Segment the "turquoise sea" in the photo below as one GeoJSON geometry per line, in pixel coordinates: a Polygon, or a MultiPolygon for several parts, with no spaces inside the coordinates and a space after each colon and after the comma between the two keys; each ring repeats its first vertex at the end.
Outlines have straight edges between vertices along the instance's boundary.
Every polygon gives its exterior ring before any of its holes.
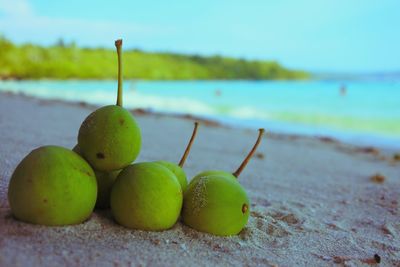
{"type": "MultiPolygon", "coordinates": [[[[373,145],[391,148],[400,148],[400,81],[240,81],[124,81],[124,106],[128,108],[142,108],[163,112],[178,114],[190,114],[213,119],[231,125],[257,128],[262,127],[274,132],[323,136],[327,136],[339,139],[343,141],[363,145],[373,145]],[[345,92],[341,91],[341,87],[346,87],[345,92]]],[[[58,99],[70,101],[83,101],[99,105],[114,104],[116,96],[116,81],[60,81],[44,80],[42,81],[0,81],[0,91],[10,91],[47,99],[58,99]]]]}

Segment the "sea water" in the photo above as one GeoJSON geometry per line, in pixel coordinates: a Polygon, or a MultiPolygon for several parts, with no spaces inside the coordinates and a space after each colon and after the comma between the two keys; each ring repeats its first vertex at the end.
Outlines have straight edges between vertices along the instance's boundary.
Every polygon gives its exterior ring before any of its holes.
{"type": "MultiPolygon", "coordinates": [[[[124,107],[129,108],[142,108],[160,112],[195,115],[216,120],[227,124],[255,128],[262,127],[274,132],[332,137],[347,142],[363,145],[374,145],[397,149],[400,148],[400,81],[212,81],[124,81],[124,107]]],[[[69,101],[82,101],[93,104],[101,105],[114,104],[116,100],[116,81],[99,81],[95,80],[85,81],[63,81],[43,80],[41,81],[0,81],[0,91],[9,91],[47,99],[59,99],[69,101]]]]}

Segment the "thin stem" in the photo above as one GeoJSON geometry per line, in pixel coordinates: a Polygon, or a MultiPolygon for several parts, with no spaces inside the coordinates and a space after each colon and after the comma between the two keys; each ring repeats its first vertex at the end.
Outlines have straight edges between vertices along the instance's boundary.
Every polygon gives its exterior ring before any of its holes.
{"type": "Polygon", "coordinates": [[[122,55],[121,49],[122,51],[122,39],[119,39],[115,41],[115,45],[117,50],[118,60],[118,88],[117,101],[116,105],[123,107],[122,106],[122,57],[121,53],[122,55]]]}
{"type": "Polygon", "coordinates": [[[244,160],[238,168],[233,174],[235,177],[239,177],[239,176],[246,166],[255,152],[257,148],[261,141],[263,135],[265,131],[264,129],[259,129],[259,134],[255,144],[254,145],[244,160]]]}
{"type": "Polygon", "coordinates": [[[199,122],[195,122],[194,124],[194,128],[192,134],[192,135],[189,142],[181,159],[178,165],[182,168],[190,151],[191,147],[193,143],[197,133],[198,123],[199,122]]]}

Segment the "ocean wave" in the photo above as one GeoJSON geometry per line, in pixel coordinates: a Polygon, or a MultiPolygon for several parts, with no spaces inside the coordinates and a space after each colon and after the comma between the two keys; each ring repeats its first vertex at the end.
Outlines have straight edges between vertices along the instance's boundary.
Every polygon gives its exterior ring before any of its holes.
{"type": "MultiPolygon", "coordinates": [[[[247,120],[260,121],[268,125],[269,122],[283,122],[293,124],[293,127],[299,126],[322,127],[350,131],[372,133],[395,137],[400,137],[400,126],[398,116],[390,117],[373,117],[357,116],[354,114],[350,116],[332,112],[328,114],[321,112],[307,112],[299,109],[290,111],[284,110],[268,110],[268,106],[263,108],[245,105],[240,105],[240,103],[219,103],[215,101],[208,101],[188,95],[180,96],[167,95],[161,90],[157,93],[149,93],[144,90],[131,90],[129,89],[124,91],[124,106],[128,108],[141,108],[164,112],[196,115],[216,118],[222,120],[226,119],[230,120],[245,121],[247,120]]],[[[91,88],[89,90],[84,86],[77,85],[57,88],[46,83],[43,84],[39,82],[23,87],[16,83],[5,86],[0,86],[0,90],[5,90],[17,93],[24,93],[33,96],[46,99],[59,99],[69,101],[87,102],[91,104],[102,105],[113,104],[116,98],[116,93],[114,89],[108,89],[100,87],[99,89],[91,88]]],[[[113,86],[111,83],[106,86],[113,86]]]]}
{"type": "Polygon", "coordinates": [[[290,123],[312,126],[316,126],[331,127],[336,129],[356,131],[383,134],[390,136],[400,136],[400,125],[396,118],[372,118],[344,116],[336,116],[333,114],[329,114],[302,112],[269,111],[249,106],[227,105],[222,105],[206,103],[198,100],[186,97],[163,97],[136,92],[128,97],[126,102],[129,107],[136,108],[150,108],[157,111],[161,111],[179,113],[186,113],[194,115],[225,117],[236,119],[244,120],[279,121],[290,123]]]}

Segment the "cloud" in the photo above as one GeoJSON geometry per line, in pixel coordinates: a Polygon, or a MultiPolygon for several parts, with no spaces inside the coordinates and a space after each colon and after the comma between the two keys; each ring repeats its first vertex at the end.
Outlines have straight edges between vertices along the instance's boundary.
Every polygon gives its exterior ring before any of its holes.
{"type": "Polygon", "coordinates": [[[0,0],[0,11],[4,16],[9,17],[17,17],[30,16],[34,13],[28,1],[24,0],[12,0],[14,1],[6,0],[0,0]]]}

